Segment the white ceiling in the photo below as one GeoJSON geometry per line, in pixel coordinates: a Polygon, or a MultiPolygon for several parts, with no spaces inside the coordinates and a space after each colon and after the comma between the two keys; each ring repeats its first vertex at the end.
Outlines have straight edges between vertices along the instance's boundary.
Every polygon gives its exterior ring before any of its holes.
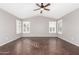
{"type": "Polygon", "coordinates": [[[44,11],[41,15],[39,10],[37,11],[32,11],[35,9],[40,8],[34,4],[36,3],[14,3],[4,4],[6,3],[2,4],[4,3],[0,4],[0,8],[18,17],[22,19],[31,17],[35,16],[39,16],[40,15],[52,18],[58,19],[67,14],[79,8],[79,4],[75,3],[51,3],[51,4],[48,8],[51,10],[49,11],[44,11]]]}

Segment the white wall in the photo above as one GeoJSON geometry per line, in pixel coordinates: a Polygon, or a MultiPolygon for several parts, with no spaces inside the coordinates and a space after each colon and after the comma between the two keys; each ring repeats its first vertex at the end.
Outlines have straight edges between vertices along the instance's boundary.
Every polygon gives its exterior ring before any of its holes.
{"type": "Polygon", "coordinates": [[[39,16],[35,16],[37,17],[33,17],[28,19],[24,19],[23,21],[27,21],[31,22],[30,27],[30,33],[27,33],[23,34],[23,37],[56,37],[56,33],[52,34],[49,34],[49,21],[55,21],[55,19],[52,19],[47,17],[39,16]]]}
{"type": "Polygon", "coordinates": [[[21,36],[21,34],[17,35],[16,34],[16,19],[19,19],[14,16],[0,9],[0,46],[7,43],[17,39],[18,38],[22,37],[21,36]]]}
{"type": "Polygon", "coordinates": [[[61,18],[63,21],[63,25],[62,29],[63,33],[62,34],[58,34],[58,37],[63,39],[77,46],[79,46],[79,9],[76,10],[72,12],[73,13],[68,14],[61,18]]]}

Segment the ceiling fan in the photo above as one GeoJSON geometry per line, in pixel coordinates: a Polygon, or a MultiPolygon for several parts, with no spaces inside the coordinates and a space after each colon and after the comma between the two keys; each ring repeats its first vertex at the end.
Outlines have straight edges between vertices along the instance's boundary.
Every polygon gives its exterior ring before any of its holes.
{"type": "Polygon", "coordinates": [[[46,7],[50,6],[50,3],[47,3],[45,6],[44,3],[38,4],[37,2],[36,4],[39,8],[38,9],[34,9],[34,11],[40,10],[40,13],[43,13],[44,10],[49,11],[51,10],[46,7]]]}

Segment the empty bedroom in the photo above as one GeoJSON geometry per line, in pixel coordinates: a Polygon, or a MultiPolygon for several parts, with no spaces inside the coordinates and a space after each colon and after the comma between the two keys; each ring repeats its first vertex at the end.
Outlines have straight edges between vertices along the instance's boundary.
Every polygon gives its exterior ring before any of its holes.
{"type": "Polygon", "coordinates": [[[79,3],[0,3],[0,55],[79,55],[79,3]]]}

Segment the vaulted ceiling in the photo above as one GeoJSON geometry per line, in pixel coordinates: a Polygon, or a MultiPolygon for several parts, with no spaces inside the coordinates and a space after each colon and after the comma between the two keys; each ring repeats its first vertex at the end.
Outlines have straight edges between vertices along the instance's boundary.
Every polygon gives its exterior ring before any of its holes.
{"type": "MultiPolygon", "coordinates": [[[[18,17],[19,18],[24,19],[25,18],[29,18],[35,16],[44,16],[52,18],[58,19],[67,14],[79,8],[79,4],[75,3],[51,3],[51,5],[47,7],[51,10],[49,11],[43,11],[42,15],[41,13],[40,15],[40,10],[36,11],[32,11],[35,9],[40,8],[34,4],[36,3],[11,3],[5,4],[7,3],[2,3],[1,5],[0,3],[0,8],[18,17]]],[[[46,4],[46,3],[45,2],[45,4],[46,4]]]]}

